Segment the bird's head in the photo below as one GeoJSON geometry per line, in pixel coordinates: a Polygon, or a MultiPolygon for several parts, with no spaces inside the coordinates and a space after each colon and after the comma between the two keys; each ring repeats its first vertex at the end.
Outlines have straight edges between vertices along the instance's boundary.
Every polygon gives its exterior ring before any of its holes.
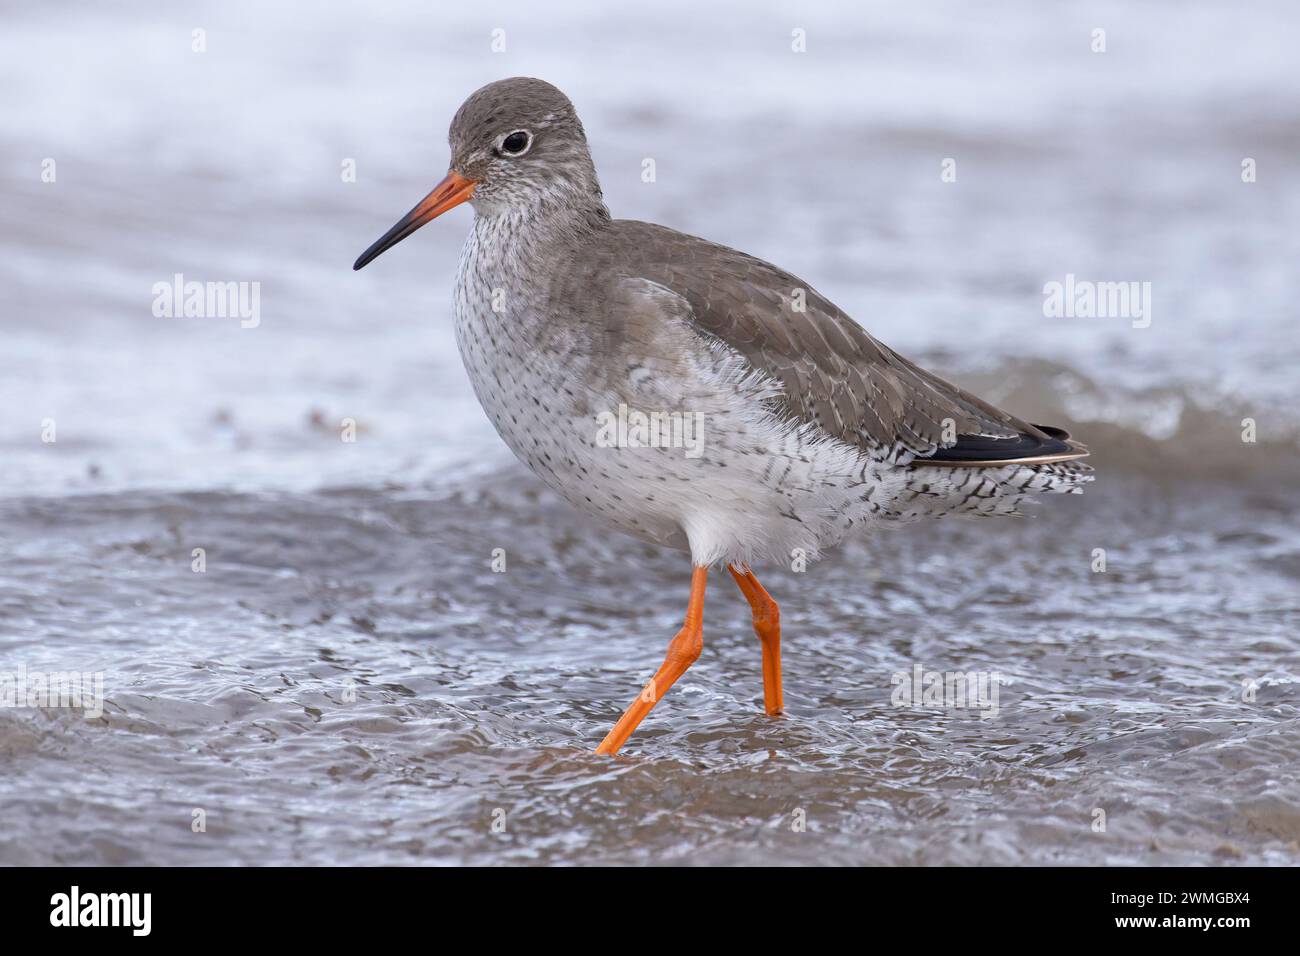
{"type": "Polygon", "coordinates": [[[416,206],[358,258],[353,268],[358,269],[444,212],[468,200],[480,215],[509,215],[528,220],[555,210],[592,208],[604,214],[600,190],[582,125],[569,99],[556,87],[535,78],[517,77],[491,83],[472,94],[458,110],[449,129],[451,167],[441,182],[416,206]]]}

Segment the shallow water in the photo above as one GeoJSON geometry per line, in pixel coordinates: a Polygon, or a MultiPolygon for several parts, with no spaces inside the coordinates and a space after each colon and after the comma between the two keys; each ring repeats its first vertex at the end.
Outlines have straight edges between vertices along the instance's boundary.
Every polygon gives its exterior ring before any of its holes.
{"type": "Polygon", "coordinates": [[[470,491],[348,489],[297,495],[157,494],[11,502],[4,507],[3,590],[8,652],[32,668],[104,670],[108,692],[104,717],[92,721],[71,710],[0,711],[0,749],[13,772],[5,777],[1,857],[7,862],[891,862],[1294,862],[1300,825],[1293,770],[1300,755],[1300,698],[1295,681],[1300,537],[1286,499],[1269,493],[1170,508],[1168,499],[1122,481],[1034,520],[925,526],[854,547],[805,573],[764,575],[784,606],[787,718],[763,717],[757,648],[743,604],[727,579],[716,574],[707,601],[706,651],[614,762],[588,753],[651,671],[681,619],[685,562],[579,520],[522,474],[509,473],[470,491]],[[999,674],[998,711],[893,707],[893,674],[925,669],[999,674]],[[56,543],[63,587],[49,589],[41,559],[56,543]],[[206,573],[191,572],[191,545],[209,547],[206,573]],[[1107,572],[1092,572],[1092,547],[1107,547],[1107,572]],[[507,572],[490,571],[492,548],[507,549],[507,572]],[[194,809],[205,810],[207,833],[190,832],[194,809]],[[1106,832],[1092,831],[1096,808],[1106,811],[1106,832]]]}
{"type": "Polygon", "coordinates": [[[64,707],[0,707],[0,863],[1296,863],[1300,855],[1300,520],[1296,516],[1296,184],[1295,60],[1284,48],[1286,5],[1231,21],[1211,3],[1097,7],[1112,44],[1104,59],[1083,52],[1094,19],[1051,21],[1027,3],[984,18],[955,3],[862,18],[850,4],[809,14],[772,3],[743,15],[683,8],[464,11],[431,42],[426,12],[397,5],[359,22],[353,5],[322,5],[310,19],[225,2],[169,20],[84,6],[68,17],[12,5],[0,43],[0,80],[21,105],[0,119],[0,324],[0,674],[75,670],[103,674],[103,716],[64,707]],[[602,530],[550,495],[501,448],[469,391],[451,341],[446,295],[468,214],[453,214],[354,276],[350,261],[442,174],[446,118],[477,84],[511,73],[541,74],[570,91],[584,116],[612,209],[738,245],[801,273],[886,341],[1029,418],[1066,424],[1093,445],[1100,480],[1084,496],[1043,501],[1031,519],[918,525],[847,546],[805,572],[757,568],[783,609],[787,717],[762,715],[758,646],[731,580],[715,573],[706,602],[705,653],[612,762],[589,753],[659,662],[680,621],[689,574],[685,559],[602,530]],[[1041,286],[1066,274],[1154,283],[1153,323],[1043,317],[1041,286]],[[174,275],[262,283],[261,323],[153,317],[151,286],[174,275]],[[997,675],[997,708],[895,707],[895,676],[922,670],[997,675]],[[489,30],[504,23],[510,52],[490,54],[489,30]],[[809,53],[789,53],[791,27],[808,28],[809,53]],[[958,157],[958,183],[938,183],[943,156],[958,157]],[[1259,182],[1239,181],[1243,155],[1259,159],[1259,182]],[[194,25],[209,29],[208,53],[189,52],[194,25]],[[41,158],[58,159],[57,183],[39,182],[41,158]],[[358,159],[358,182],[339,181],[341,158],[358,159]],[[657,183],[640,182],[642,157],[657,158],[657,183]],[[341,418],[358,421],[357,442],[339,441],[341,418]],[[1242,418],[1256,419],[1260,441],[1241,442],[1242,418]]]}

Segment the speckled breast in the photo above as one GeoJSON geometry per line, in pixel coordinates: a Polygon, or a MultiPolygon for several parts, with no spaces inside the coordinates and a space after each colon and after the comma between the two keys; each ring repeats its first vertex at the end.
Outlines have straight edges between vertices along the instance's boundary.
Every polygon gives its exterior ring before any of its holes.
{"type": "Polygon", "coordinates": [[[580,510],[603,519],[625,532],[652,543],[685,548],[685,539],[674,515],[659,512],[643,500],[657,477],[611,466],[620,451],[598,445],[597,401],[592,403],[580,379],[550,366],[529,331],[533,320],[518,313],[518,304],[525,299],[513,270],[484,254],[484,229],[476,229],[465,243],[452,296],[457,345],[475,394],[496,430],[511,451],[555,491],[580,510]]]}

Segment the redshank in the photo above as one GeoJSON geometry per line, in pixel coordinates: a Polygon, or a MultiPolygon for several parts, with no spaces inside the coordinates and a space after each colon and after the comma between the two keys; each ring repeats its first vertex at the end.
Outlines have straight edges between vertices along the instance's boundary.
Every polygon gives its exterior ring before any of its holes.
{"type": "Polygon", "coordinates": [[[568,97],[538,78],[512,78],[486,85],[466,99],[450,125],[451,168],[437,187],[355,261],[359,269],[436,217],[465,201],[476,211],[453,288],[458,348],[478,399],[505,443],[549,486],[573,505],[640,539],[689,552],[693,570],[684,626],[670,642],[663,664],[596,749],[614,755],[654,705],[701,654],[703,605],[708,569],[724,564],[747,599],[761,650],[765,711],[774,717],[783,713],[779,608],[749,567],[761,559],[788,562],[810,559],[853,533],[921,517],[1010,515],[1034,493],[1078,493],[1091,476],[1084,447],[1060,429],[1024,422],[925,370],[881,344],[807,283],[760,259],[658,225],[610,218],[581,123],[568,97]]]}

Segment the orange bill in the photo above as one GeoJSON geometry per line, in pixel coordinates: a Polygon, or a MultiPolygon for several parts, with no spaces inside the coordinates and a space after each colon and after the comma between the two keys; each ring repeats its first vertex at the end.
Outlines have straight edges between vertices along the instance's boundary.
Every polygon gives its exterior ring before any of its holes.
{"type": "Polygon", "coordinates": [[[392,246],[398,243],[444,212],[468,200],[478,183],[451,170],[437,186],[409,212],[361,255],[354,264],[353,269],[359,270],[392,246]]]}

